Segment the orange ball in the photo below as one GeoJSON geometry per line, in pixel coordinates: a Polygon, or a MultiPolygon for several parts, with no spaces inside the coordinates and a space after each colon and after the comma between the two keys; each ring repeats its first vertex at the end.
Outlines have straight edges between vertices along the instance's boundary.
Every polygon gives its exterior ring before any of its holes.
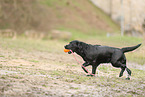
{"type": "Polygon", "coordinates": [[[67,49],[64,49],[64,52],[69,52],[71,50],[67,49]]]}

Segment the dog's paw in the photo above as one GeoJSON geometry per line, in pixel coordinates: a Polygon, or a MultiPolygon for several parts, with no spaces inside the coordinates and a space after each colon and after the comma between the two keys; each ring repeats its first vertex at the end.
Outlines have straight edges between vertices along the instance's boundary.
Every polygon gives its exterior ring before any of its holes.
{"type": "Polygon", "coordinates": [[[124,80],[130,80],[130,78],[128,77],[124,80]]]}
{"type": "Polygon", "coordinates": [[[122,77],[123,75],[122,71],[119,75],[119,77],[122,77]]]}
{"type": "Polygon", "coordinates": [[[124,76],[120,74],[119,77],[120,77],[124,76]]]}
{"type": "Polygon", "coordinates": [[[95,75],[90,74],[88,75],[87,76],[93,77],[95,75]]]}

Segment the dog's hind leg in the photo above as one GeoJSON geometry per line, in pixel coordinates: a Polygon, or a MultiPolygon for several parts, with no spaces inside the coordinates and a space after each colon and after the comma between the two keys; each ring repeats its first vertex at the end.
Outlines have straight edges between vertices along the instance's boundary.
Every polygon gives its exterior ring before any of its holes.
{"type": "Polygon", "coordinates": [[[129,73],[127,74],[131,76],[131,70],[128,68],[126,68],[126,71],[129,73]]]}
{"type": "Polygon", "coordinates": [[[128,74],[127,78],[126,79],[126,80],[130,80],[131,72],[132,71],[125,66],[127,65],[122,66],[124,65],[121,66],[121,71],[119,77],[123,76],[123,72],[126,70],[128,74]]]}
{"type": "Polygon", "coordinates": [[[124,72],[126,68],[126,64],[124,62],[124,64],[119,61],[111,64],[115,67],[121,68],[121,70],[119,76],[120,77],[122,77],[124,72]]]}
{"type": "Polygon", "coordinates": [[[130,80],[131,72],[131,70],[127,68],[126,67],[127,74],[128,72],[128,78],[127,76],[126,80],[130,80]]]}
{"type": "Polygon", "coordinates": [[[121,73],[120,71],[119,77],[122,77],[125,70],[125,68],[121,68],[121,73]]]}

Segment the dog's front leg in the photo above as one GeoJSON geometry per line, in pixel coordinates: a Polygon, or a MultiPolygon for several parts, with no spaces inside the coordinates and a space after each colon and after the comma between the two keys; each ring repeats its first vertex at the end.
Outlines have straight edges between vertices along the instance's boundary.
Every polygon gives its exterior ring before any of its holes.
{"type": "Polygon", "coordinates": [[[83,67],[86,67],[90,65],[88,62],[86,62],[82,65],[82,69],[87,73],[89,72],[83,67]]]}
{"type": "Polygon", "coordinates": [[[92,74],[95,75],[96,71],[97,65],[92,65],[92,74]]]}
{"type": "Polygon", "coordinates": [[[97,65],[92,65],[92,74],[86,75],[89,76],[93,76],[91,77],[95,76],[97,65]]]}
{"type": "Polygon", "coordinates": [[[97,65],[92,65],[92,74],[86,76],[95,76],[97,65]]]}

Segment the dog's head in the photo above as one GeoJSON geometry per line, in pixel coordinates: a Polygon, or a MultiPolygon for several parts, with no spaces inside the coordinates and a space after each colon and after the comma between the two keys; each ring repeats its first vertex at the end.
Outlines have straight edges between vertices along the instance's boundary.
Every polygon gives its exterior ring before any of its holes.
{"type": "Polygon", "coordinates": [[[71,41],[69,44],[64,46],[66,50],[67,49],[72,50],[72,52],[70,51],[67,53],[71,54],[73,52],[77,52],[80,48],[80,44],[81,42],[77,40],[73,40],[75,41],[71,41]]]}

